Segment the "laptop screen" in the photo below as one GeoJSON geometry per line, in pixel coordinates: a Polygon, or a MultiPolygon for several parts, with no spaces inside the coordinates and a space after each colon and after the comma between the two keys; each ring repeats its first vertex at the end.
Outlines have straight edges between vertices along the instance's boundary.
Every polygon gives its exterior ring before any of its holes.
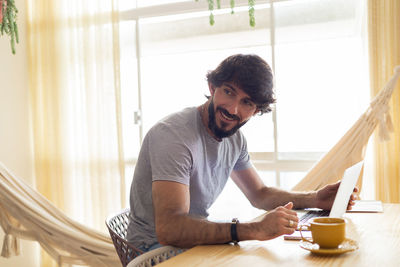
{"type": "Polygon", "coordinates": [[[339,187],[332,207],[330,212],[329,217],[342,217],[346,211],[348,202],[359,177],[363,164],[363,160],[346,169],[345,171],[339,187]]]}

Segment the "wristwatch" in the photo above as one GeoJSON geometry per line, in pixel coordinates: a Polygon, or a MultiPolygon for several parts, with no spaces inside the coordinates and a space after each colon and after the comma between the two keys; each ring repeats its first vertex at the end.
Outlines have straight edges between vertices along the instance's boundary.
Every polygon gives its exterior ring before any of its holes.
{"type": "Polygon", "coordinates": [[[232,242],[236,245],[239,241],[237,233],[237,225],[239,222],[240,221],[236,218],[234,218],[232,219],[231,228],[231,236],[232,242]]]}

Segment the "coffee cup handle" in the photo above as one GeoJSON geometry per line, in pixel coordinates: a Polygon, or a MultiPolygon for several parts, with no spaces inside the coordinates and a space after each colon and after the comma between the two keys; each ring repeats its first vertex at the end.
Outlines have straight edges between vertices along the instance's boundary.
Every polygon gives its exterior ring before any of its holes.
{"type": "Polygon", "coordinates": [[[302,230],[310,230],[310,225],[304,224],[302,225],[300,225],[299,230],[301,237],[302,240],[306,242],[313,243],[313,240],[311,240],[304,238],[302,234],[302,230]]]}

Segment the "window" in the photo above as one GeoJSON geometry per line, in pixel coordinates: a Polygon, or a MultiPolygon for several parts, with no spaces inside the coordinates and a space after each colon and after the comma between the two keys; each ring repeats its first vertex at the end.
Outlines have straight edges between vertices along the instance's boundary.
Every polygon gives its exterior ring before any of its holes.
{"type": "MultiPolygon", "coordinates": [[[[363,34],[363,0],[275,0],[271,6],[270,1],[257,1],[255,16],[257,25],[253,28],[249,26],[246,1],[237,0],[234,15],[228,7],[214,11],[215,25],[210,27],[206,1],[188,1],[136,1],[123,1],[121,8],[121,67],[124,114],[124,138],[127,161],[127,185],[131,182],[135,160],[138,154],[141,140],[150,127],[162,117],[186,107],[199,105],[206,101],[204,95],[209,93],[205,77],[207,71],[215,68],[221,60],[235,53],[254,53],[263,57],[274,68],[277,102],[274,112],[253,118],[243,128],[254,165],[267,185],[290,189],[305,175],[307,171],[323,154],[329,150],[364,111],[369,103],[369,94],[363,34]]],[[[259,211],[252,209],[245,198],[232,183],[228,182],[226,188],[210,211],[212,219],[231,218],[234,214],[245,219],[253,218],[259,211]],[[237,201],[227,206],[226,201],[237,201]],[[229,206],[236,210],[228,210],[229,206]]]]}

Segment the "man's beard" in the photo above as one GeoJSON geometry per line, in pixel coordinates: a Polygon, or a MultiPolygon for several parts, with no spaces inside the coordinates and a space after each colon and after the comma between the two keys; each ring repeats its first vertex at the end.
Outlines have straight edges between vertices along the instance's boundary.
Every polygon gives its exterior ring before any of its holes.
{"type": "MultiPolygon", "coordinates": [[[[231,136],[235,133],[236,133],[238,129],[244,125],[248,120],[241,123],[239,123],[231,129],[226,131],[219,127],[216,123],[216,113],[214,110],[214,105],[213,100],[212,98],[208,107],[208,116],[209,114],[208,123],[208,127],[217,138],[220,139],[231,136]]],[[[226,116],[234,118],[238,121],[240,120],[237,116],[233,115],[232,115],[226,110],[222,108],[218,107],[217,108],[216,112],[220,111],[226,115],[226,116]]],[[[222,126],[226,123],[222,122],[222,126]]]]}

